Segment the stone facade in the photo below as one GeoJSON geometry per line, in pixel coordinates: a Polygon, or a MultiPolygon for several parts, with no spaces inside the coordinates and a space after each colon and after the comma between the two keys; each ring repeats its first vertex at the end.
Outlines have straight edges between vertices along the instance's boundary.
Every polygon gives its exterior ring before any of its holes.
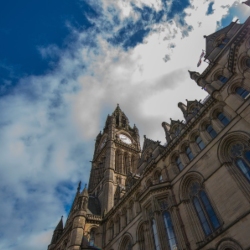
{"type": "Polygon", "coordinates": [[[163,147],[158,141],[153,141],[144,136],[144,143],[141,150],[137,126],[130,127],[128,119],[118,105],[112,115],[108,116],[104,129],[97,135],[88,190],[79,186],[70,212],[64,227],[61,219],[54,232],[49,250],[69,250],[92,249],[115,250],[190,250],[198,249],[237,250],[250,249],[250,105],[250,17],[244,24],[232,23],[225,28],[206,37],[206,53],[205,58],[210,64],[202,74],[190,71],[190,77],[210,95],[202,101],[189,101],[177,104],[185,118],[184,122],[171,120],[170,124],[163,121],[162,125],[166,135],[166,143],[163,147]]]}

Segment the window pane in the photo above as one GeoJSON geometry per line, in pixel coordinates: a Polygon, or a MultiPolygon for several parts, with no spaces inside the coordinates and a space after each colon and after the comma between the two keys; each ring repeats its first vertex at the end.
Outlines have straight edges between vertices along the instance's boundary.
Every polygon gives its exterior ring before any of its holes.
{"type": "Polygon", "coordinates": [[[250,163],[250,151],[246,151],[244,155],[248,162],[250,163]]]}
{"type": "Polygon", "coordinates": [[[219,113],[217,116],[217,117],[224,126],[228,125],[230,121],[229,120],[223,113],[219,113]]]}
{"type": "Polygon", "coordinates": [[[248,95],[249,93],[250,92],[241,87],[237,87],[235,91],[237,94],[244,98],[246,98],[248,95]]]}
{"type": "Polygon", "coordinates": [[[243,159],[240,158],[236,160],[236,163],[239,168],[248,180],[249,182],[250,180],[250,169],[248,165],[247,164],[243,159]]]}
{"type": "Polygon", "coordinates": [[[186,151],[186,155],[188,156],[189,160],[192,160],[194,157],[189,146],[188,148],[187,146],[186,151]]]}
{"type": "Polygon", "coordinates": [[[199,136],[197,137],[196,138],[196,142],[200,149],[202,150],[205,146],[205,145],[202,140],[200,136],[199,136]]]}
{"type": "Polygon", "coordinates": [[[223,83],[226,83],[228,80],[229,79],[222,75],[219,75],[218,80],[223,83]]]}
{"type": "Polygon", "coordinates": [[[211,125],[208,125],[206,128],[207,131],[211,137],[211,138],[215,138],[217,135],[216,131],[215,131],[211,125]]]}
{"type": "Polygon", "coordinates": [[[167,234],[168,240],[169,245],[171,250],[175,250],[177,246],[176,240],[173,227],[171,218],[169,212],[164,212],[164,216],[163,214],[165,226],[167,234]]]}
{"type": "Polygon", "coordinates": [[[193,203],[199,218],[204,231],[206,235],[208,235],[212,233],[212,232],[209,226],[208,222],[206,218],[203,210],[201,206],[200,202],[197,197],[194,197],[193,199],[193,203]]]}
{"type": "Polygon", "coordinates": [[[176,160],[176,164],[180,171],[183,170],[184,167],[179,156],[178,158],[177,156],[176,160]]]}
{"type": "Polygon", "coordinates": [[[200,196],[202,201],[204,205],[204,207],[206,211],[212,225],[214,229],[217,229],[220,225],[219,221],[216,215],[206,194],[204,191],[201,191],[200,196]]]}
{"type": "Polygon", "coordinates": [[[156,225],[155,219],[152,219],[152,222],[153,236],[155,248],[155,250],[160,250],[160,245],[159,241],[158,236],[156,225]]]}

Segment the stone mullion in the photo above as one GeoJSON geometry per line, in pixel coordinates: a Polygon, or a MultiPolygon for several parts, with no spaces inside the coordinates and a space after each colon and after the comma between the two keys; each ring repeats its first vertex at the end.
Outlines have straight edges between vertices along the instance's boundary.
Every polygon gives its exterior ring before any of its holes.
{"type": "Polygon", "coordinates": [[[174,231],[176,238],[178,248],[183,249],[185,248],[190,250],[190,244],[187,237],[184,224],[183,223],[180,213],[179,209],[178,207],[174,207],[172,210],[171,214],[172,224],[173,222],[174,231]]]}
{"type": "Polygon", "coordinates": [[[155,212],[155,216],[157,228],[158,235],[160,243],[161,249],[163,250],[167,250],[169,249],[168,245],[167,240],[166,241],[167,236],[163,220],[163,217],[161,212],[155,212]]]}
{"type": "Polygon", "coordinates": [[[179,156],[184,167],[187,165],[188,165],[189,161],[187,156],[186,153],[183,152],[179,154],[179,156]]]}
{"type": "Polygon", "coordinates": [[[187,208],[187,213],[189,216],[190,221],[189,225],[194,225],[189,228],[192,230],[192,231],[195,238],[195,242],[202,242],[204,239],[204,233],[201,225],[197,214],[191,200],[189,200],[185,202],[186,210],[187,208]]]}
{"type": "Polygon", "coordinates": [[[153,233],[151,228],[151,224],[149,220],[145,221],[145,222],[143,226],[145,234],[145,245],[148,246],[148,249],[155,249],[153,242],[153,233]]]}

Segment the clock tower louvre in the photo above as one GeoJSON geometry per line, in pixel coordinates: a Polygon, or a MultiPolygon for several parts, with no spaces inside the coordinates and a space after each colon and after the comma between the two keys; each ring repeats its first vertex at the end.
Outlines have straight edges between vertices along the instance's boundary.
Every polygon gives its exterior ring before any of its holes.
{"type": "Polygon", "coordinates": [[[89,183],[89,193],[99,199],[102,208],[102,212],[106,211],[107,213],[114,205],[114,196],[118,187],[124,193],[127,176],[135,173],[141,150],[139,132],[136,126],[131,127],[129,124],[129,120],[118,104],[112,115],[108,115],[103,131],[98,134],[96,138],[95,150],[92,162],[92,165],[89,183]]]}

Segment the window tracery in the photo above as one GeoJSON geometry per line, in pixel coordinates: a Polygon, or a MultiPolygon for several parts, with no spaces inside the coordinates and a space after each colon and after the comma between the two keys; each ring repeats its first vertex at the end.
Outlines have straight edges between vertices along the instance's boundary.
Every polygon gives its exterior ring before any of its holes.
{"type": "Polygon", "coordinates": [[[220,223],[218,218],[212,206],[210,201],[207,196],[206,192],[203,190],[198,182],[194,182],[190,185],[189,190],[189,195],[193,205],[198,217],[203,230],[206,236],[210,235],[213,231],[217,230],[220,226],[220,223]]]}
{"type": "Polygon", "coordinates": [[[232,145],[229,151],[230,153],[231,158],[238,168],[249,182],[250,182],[250,150],[247,146],[247,148],[244,148],[244,145],[240,143],[236,143],[232,145]]]}

